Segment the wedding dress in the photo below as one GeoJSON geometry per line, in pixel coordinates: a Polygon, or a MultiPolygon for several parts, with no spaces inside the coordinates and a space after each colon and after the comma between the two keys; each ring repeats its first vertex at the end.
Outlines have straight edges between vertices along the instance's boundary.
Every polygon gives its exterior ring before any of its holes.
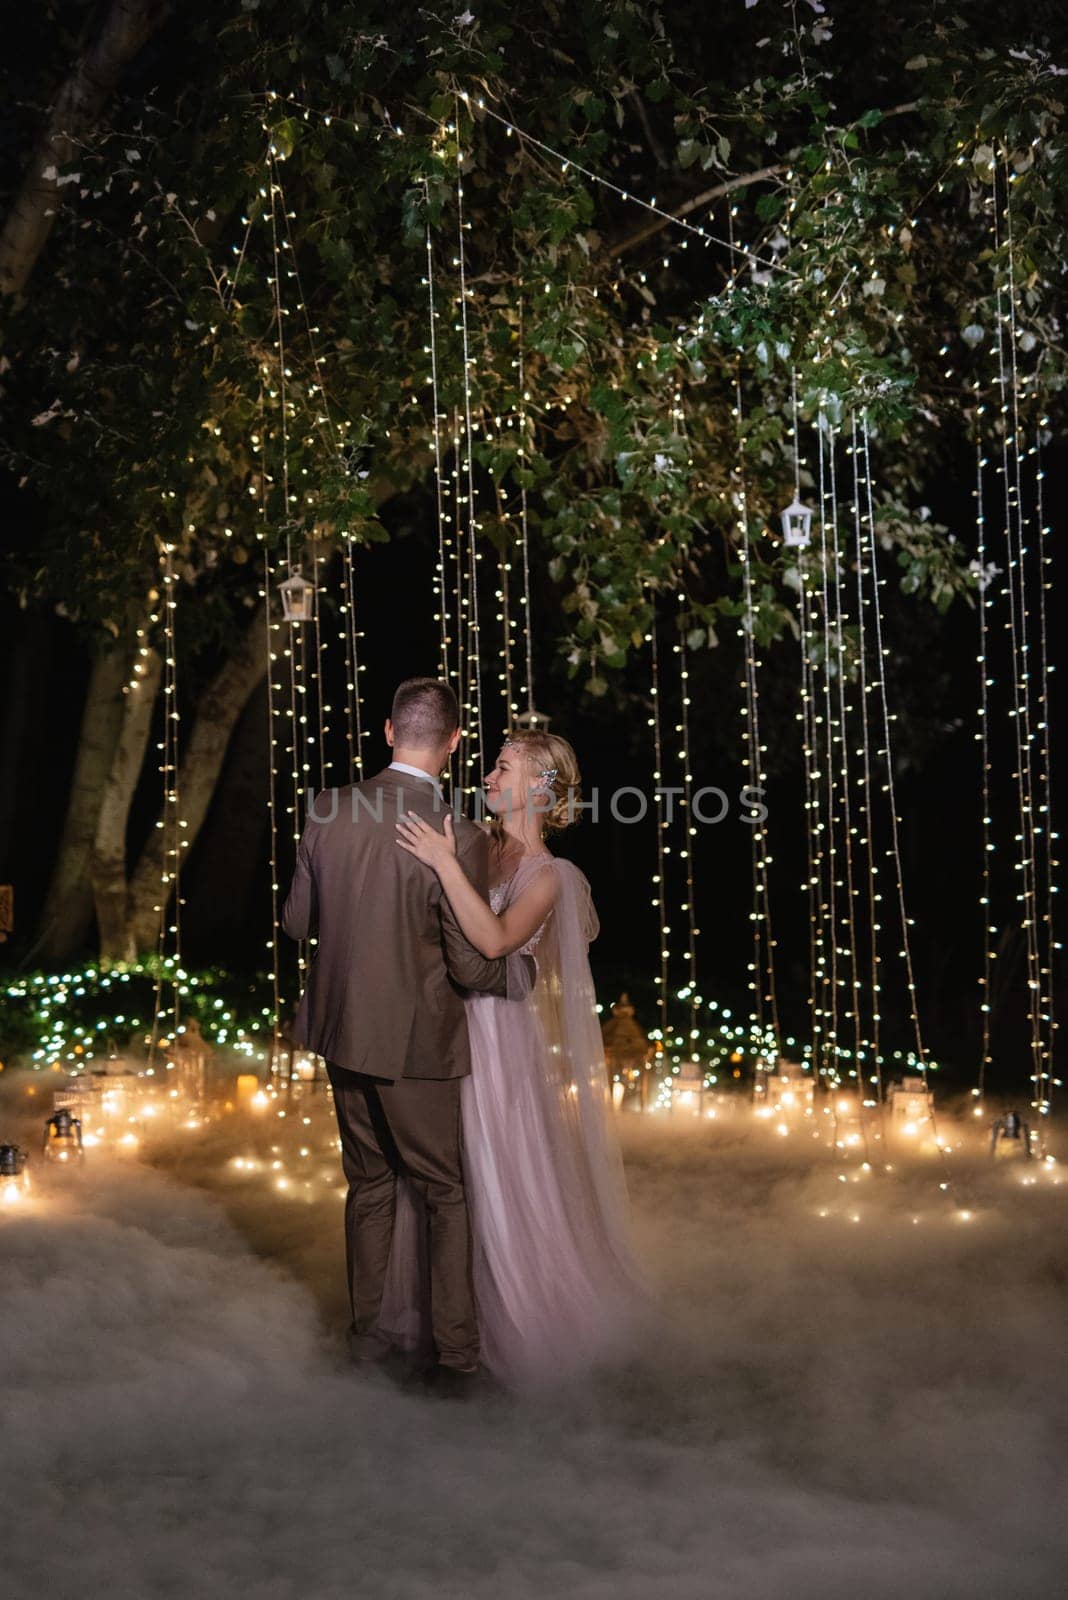
{"type": "MultiPolygon", "coordinates": [[[[544,852],[525,858],[511,879],[491,891],[491,907],[500,915],[542,871],[556,875],[556,894],[550,913],[523,950],[534,955],[538,970],[533,992],[521,1002],[479,994],[466,1000],[473,1070],[462,1086],[465,1179],[473,1234],[473,1271],[484,1366],[503,1383],[517,1388],[577,1375],[623,1350],[644,1296],[628,1241],[625,1183],[608,1100],[608,1086],[587,950],[599,927],[586,878],[573,865],[544,852]]],[[[425,1223],[409,1186],[401,1178],[380,1329],[402,1348],[427,1348],[425,1223]]]]}

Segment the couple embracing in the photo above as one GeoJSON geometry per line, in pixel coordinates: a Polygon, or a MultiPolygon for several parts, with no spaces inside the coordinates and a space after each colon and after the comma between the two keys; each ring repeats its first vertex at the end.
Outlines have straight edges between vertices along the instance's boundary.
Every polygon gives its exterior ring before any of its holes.
{"type": "Polygon", "coordinates": [[[579,774],[573,747],[548,732],[520,731],[507,737],[484,789],[492,821],[484,828],[450,812],[438,781],[461,737],[456,699],[447,683],[415,677],[399,685],[384,730],[395,759],[383,772],[311,808],[282,922],[291,938],[319,937],[296,1021],[296,1039],[327,1060],[348,1184],[345,1223],[353,1360],[371,1365],[401,1350],[443,1393],[465,1393],[483,1369],[505,1386],[520,1388],[589,1370],[618,1349],[643,1294],[628,1242],[623,1171],[608,1107],[608,1088],[587,951],[598,926],[586,877],[545,848],[545,833],[565,825],[578,794],[579,774]]]}

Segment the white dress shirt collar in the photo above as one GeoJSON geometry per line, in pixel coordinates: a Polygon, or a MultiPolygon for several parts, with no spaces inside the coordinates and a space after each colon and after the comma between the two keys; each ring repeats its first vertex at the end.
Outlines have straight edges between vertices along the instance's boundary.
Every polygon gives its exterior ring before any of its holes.
{"type": "Polygon", "coordinates": [[[389,770],[395,770],[409,776],[417,778],[429,783],[434,787],[439,799],[443,798],[443,793],[440,783],[436,777],[424,770],[405,763],[394,761],[390,763],[389,770]]]}

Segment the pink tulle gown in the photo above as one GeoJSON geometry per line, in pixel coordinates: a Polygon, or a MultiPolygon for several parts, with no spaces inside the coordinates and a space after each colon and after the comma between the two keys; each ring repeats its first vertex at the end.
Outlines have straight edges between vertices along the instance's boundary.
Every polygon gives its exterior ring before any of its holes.
{"type": "MultiPolygon", "coordinates": [[[[537,873],[553,872],[557,890],[551,913],[525,948],[535,956],[539,973],[531,996],[520,1002],[479,995],[467,1001],[473,1068],[462,1089],[465,1175],[473,1232],[473,1268],[484,1366],[504,1384],[520,1389],[576,1376],[622,1352],[646,1297],[627,1239],[627,1207],[622,1165],[611,1119],[607,1080],[587,949],[598,928],[587,880],[575,867],[544,852],[525,858],[512,878],[492,891],[491,903],[498,914],[520,896],[537,873]]],[[[425,1227],[409,1186],[399,1181],[395,1231],[380,1325],[403,1348],[427,1347],[425,1227]]]]}

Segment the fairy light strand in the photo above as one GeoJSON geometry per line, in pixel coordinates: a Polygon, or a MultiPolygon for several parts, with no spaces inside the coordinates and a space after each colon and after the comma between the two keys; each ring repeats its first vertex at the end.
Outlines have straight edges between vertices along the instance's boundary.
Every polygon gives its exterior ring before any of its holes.
{"type": "Polygon", "coordinates": [[[1015,276],[1010,195],[1011,180],[1007,156],[1005,160],[1005,234],[1000,227],[998,188],[999,163],[995,162],[992,219],[995,262],[1005,261],[995,278],[997,380],[1000,403],[1001,459],[999,473],[1003,481],[1008,611],[1007,624],[1011,655],[1012,708],[1009,715],[1013,724],[1018,821],[1016,870],[1020,873],[1020,891],[1016,896],[1026,948],[1028,1011],[1032,1065],[1032,1105],[1042,1116],[1046,1109],[1043,1081],[1043,1045],[1041,1029],[1043,983],[1038,944],[1034,816],[1032,785],[1029,666],[1028,662],[1025,528],[1022,489],[1018,379],[1016,355],[1015,276]]]}
{"type": "Polygon", "coordinates": [[[856,416],[854,412],[851,417],[851,435],[853,474],[854,552],[857,641],[858,718],[860,743],[856,753],[860,763],[858,786],[860,796],[859,813],[862,819],[867,887],[866,903],[869,963],[868,980],[870,987],[870,1027],[871,1077],[882,1117],[884,1102],[881,1047],[881,979],[882,959],[880,951],[881,903],[879,864],[875,849],[870,716],[867,702],[875,686],[868,681],[868,647],[866,623],[867,600],[865,580],[867,569],[861,485],[863,480],[856,416]]]}
{"type": "Polygon", "coordinates": [[[439,669],[442,679],[447,682],[450,677],[449,645],[450,641],[446,577],[446,554],[450,542],[446,530],[445,491],[443,476],[437,330],[438,314],[436,306],[432,231],[430,221],[429,183],[424,180],[424,197],[427,210],[426,231],[426,279],[428,306],[428,354],[430,358],[430,367],[435,497],[438,549],[433,590],[439,628],[439,669]]]}
{"type": "Polygon", "coordinates": [[[468,629],[469,709],[473,716],[473,738],[468,748],[465,787],[470,794],[474,792],[473,776],[482,782],[485,747],[484,741],[478,582],[478,563],[480,556],[477,546],[478,521],[475,488],[470,339],[469,335],[466,260],[463,172],[463,153],[457,116],[457,162],[456,181],[458,260],[460,299],[460,326],[462,347],[465,436],[465,475],[468,545],[468,629]]]}
{"type": "Polygon", "coordinates": [[[987,1068],[991,1065],[992,981],[997,931],[993,921],[991,857],[993,851],[991,805],[991,769],[989,739],[989,694],[990,680],[988,612],[993,601],[989,594],[992,576],[987,570],[986,525],[983,473],[985,462],[982,434],[982,419],[985,409],[980,402],[977,381],[975,430],[976,460],[977,589],[979,693],[977,740],[979,745],[981,828],[980,912],[982,931],[982,955],[980,980],[980,1055],[977,1087],[980,1110],[985,1096],[987,1068]]]}

